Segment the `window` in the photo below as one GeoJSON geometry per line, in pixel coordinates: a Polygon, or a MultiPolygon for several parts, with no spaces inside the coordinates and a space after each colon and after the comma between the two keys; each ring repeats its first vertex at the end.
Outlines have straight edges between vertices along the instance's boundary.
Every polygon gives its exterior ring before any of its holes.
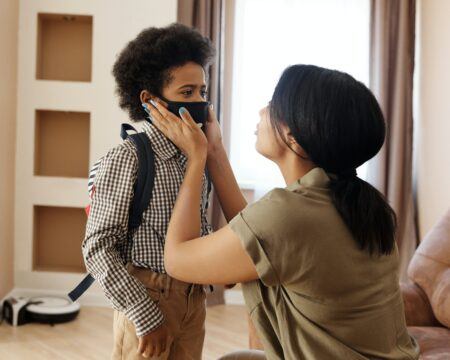
{"type": "MultiPolygon", "coordinates": [[[[300,63],[316,65],[345,71],[367,85],[369,78],[369,17],[370,5],[369,0],[235,0],[235,32],[233,50],[233,64],[230,155],[230,159],[238,181],[244,188],[249,187],[255,189],[255,200],[273,187],[285,187],[284,181],[276,165],[256,152],[254,147],[256,139],[254,132],[259,121],[259,110],[267,104],[282,72],[287,66],[300,63]]],[[[359,176],[365,177],[365,165],[358,169],[359,176]]]]}

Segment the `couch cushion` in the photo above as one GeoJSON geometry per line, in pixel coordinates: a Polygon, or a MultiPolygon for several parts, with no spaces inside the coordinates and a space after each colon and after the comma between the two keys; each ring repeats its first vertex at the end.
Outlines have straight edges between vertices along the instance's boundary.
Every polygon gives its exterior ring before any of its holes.
{"type": "Polygon", "coordinates": [[[416,251],[408,269],[408,274],[409,278],[422,288],[428,297],[435,316],[440,323],[447,327],[450,327],[450,208],[447,212],[425,237],[416,251]]]}
{"type": "Polygon", "coordinates": [[[400,283],[400,286],[404,303],[405,313],[405,318],[407,326],[439,326],[439,323],[435,317],[428,298],[424,291],[416,284],[412,284],[400,283]]]}
{"type": "Polygon", "coordinates": [[[408,333],[415,338],[419,345],[420,349],[420,360],[448,360],[450,357],[450,330],[440,327],[408,327],[408,333]]]}

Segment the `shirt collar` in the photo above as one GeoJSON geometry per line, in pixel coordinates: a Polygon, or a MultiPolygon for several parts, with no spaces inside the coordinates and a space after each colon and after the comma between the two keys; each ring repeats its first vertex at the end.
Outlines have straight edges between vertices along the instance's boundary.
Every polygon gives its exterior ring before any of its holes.
{"type": "Polygon", "coordinates": [[[285,189],[293,191],[302,187],[310,187],[327,188],[330,182],[330,178],[323,168],[319,168],[321,167],[316,167],[310,171],[302,177],[289,184],[285,189]]]}
{"type": "Polygon", "coordinates": [[[147,134],[150,139],[152,147],[157,156],[164,160],[168,160],[176,156],[180,156],[182,153],[164,134],[151,123],[149,121],[145,121],[143,127],[144,132],[147,134]]]}

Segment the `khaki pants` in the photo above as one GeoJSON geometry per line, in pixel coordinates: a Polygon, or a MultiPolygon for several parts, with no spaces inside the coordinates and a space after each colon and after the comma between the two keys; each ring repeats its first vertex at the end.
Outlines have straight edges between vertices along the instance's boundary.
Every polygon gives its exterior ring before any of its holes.
{"type": "MultiPolygon", "coordinates": [[[[168,359],[173,360],[201,360],[205,333],[205,320],[206,312],[205,303],[206,295],[203,285],[193,285],[172,278],[166,274],[160,274],[128,264],[127,269],[131,275],[137,278],[147,289],[148,294],[158,305],[165,317],[165,323],[169,330],[172,337],[166,351],[159,357],[150,358],[156,360],[168,359]]],[[[112,356],[113,360],[123,359],[128,360],[147,359],[136,353],[139,341],[136,335],[134,324],[121,312],[115,310],[113,327],[114,335],[114,347],[112,356]]]]}

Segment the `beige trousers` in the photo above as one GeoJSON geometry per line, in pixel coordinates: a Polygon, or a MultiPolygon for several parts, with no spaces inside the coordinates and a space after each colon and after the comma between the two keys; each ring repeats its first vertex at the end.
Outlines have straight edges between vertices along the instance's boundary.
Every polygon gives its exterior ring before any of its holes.
{"type": "MultiPolygon", "coordinates": [[[[163,313],[165,318],[165,323],[169,330],[172,337],[165,352],[158,357],[151,357],[152,360],[201,360],[205,333],[205,322],[206,310],[205,305],[206,295],[203,285],[193,285],[172,278],[166,274],[160,274],[128,264],[127,268],[130,274],[137,278],[146,287],[148,295],[156,302],[163,313]]],[[[147,359],[136,353],[139,341],[136,335],[134,324],[121,312],[115,310],[113,326],[114,336],[113,360],[142,360],[147,359]]]]}

